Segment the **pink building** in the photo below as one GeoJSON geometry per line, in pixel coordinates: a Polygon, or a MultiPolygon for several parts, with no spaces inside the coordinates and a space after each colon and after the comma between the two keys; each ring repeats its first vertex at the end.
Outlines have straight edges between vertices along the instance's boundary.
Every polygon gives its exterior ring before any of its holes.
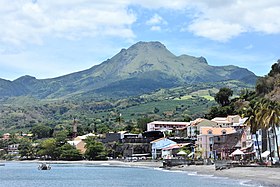
{"type": "Polygon", "coordinates": [[[231,134],[236,132],[234,128],[228,128],[210,127],[201,127],[200,130],[200,135],[197,136],[197,145],[198,145],[197,149],[202,152],[202,158],[210,158],[214,156],[213,150],[214,140],[214,136],[222,135],[231,134]]]}

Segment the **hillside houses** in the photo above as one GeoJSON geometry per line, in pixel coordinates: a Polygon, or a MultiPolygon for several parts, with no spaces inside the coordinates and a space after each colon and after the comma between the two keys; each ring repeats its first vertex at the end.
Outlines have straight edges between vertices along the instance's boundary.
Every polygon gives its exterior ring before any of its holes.
{"type": "MultiPolygon", "coordinates": [[[[252,158],[256,156],[256,150],[254,136],[251,135],[250,130],[246,125],[245,122],[248,118],[242,118],[238,115],[230,115],[226,117],[217,117],[211,120],[200,118],[194,120],[189,122],[166,122],[162,121],[160,122],[156,121],[147,124],[147,129],[152,130],[156,129],[164,132],[172,130],[174,131],[174,135],[178,138],[185,138],[186,142],[184,143],[194,143],[192,151],[199,152],[199,157],[203,158],[224,159],[228,159],[230,154],[237,149],[243,150],[248,156],[248,158],[252,158]]],[[[168,137],[173,140],[174,137],[168,137]]]]}

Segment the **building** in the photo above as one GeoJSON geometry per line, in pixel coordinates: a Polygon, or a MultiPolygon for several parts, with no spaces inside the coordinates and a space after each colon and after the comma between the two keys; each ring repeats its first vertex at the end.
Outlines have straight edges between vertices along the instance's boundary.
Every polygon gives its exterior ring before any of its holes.
{"type": "MultiPolygon", "coordinates": [[[[272,151],[271,152],[272,154],[271,156],[275,158],[278,158],[277,150],[280,150],[280,146],[278,145],[278,149],[277,148],[276,140],[277,138],[278,144],[279,144],[280,144],[280,127],[276,127],[274,130],[274,128],[270,128],[268,129],[267,138],[267,145],[269,145],[269,139],[270,141],[271,146],[270,150],[269,149],[269,147],[267,151],[272,151]]],[[[263,151],[265,151],[264,149],[263,151]]]]}
{"type": "Polygon", "coordinates": [[[4,135],[3,133],[2,139],[5,140],[9,140],[11,135],[10,133],[5,133],[4,135]]]}
{"type": "Polygon", "coordinates": [[[7,150],[9,155],[16,156],[20,155],[19,154],[19,149],[18,149],[20,144],[10,144],[12,145],[8,145],[8,150],[7,150]]]}
{"type": "Polygon", "coordinates": [[[201,157],[204,158],[215,158],[216,152],[215,154],[214,147],[214,136],[224,135],[229,134],[235,133],[236,132],[234,128],[228,128],[210,127],[201,127],[200,129],[200,133],[197,137],[197,151],[201,151],[201,157]]]}
{"type": "Polygon", "coordinates": [[[77,149],[82,153],[85,153],[86,149],[85,146],[86,142],[85,144],[85,139],[88,137],[95,137],[96,135],[92,133],[91,133],[84,135],[75,137],[72,141],[68,141],[66,142],[73,146],[77,149]]]}
{"type": "Polygon", "coordinates": [[[73,146],[83,154],[84,154],[86,150],[85,145],[86,143],[82,140],[76,140],[72,141],[68,141],[66,142],[73,146]]]}
{"type": "Polygon", "coordinates": [[[162,149],[166,148],[172,145],[176,145],[177,143],[173,141],[166,138],[162,138],[155,140],[151,142],[150,142],[152,146],[152,159],[162,158],[162,149]]]}
{"type": "Polygon", "coordinates": [[[247,119],[248,118],[242,118],[238,115],[229,115],[226,117],[217,117],[212,119],[211,121],[215,122],[217,123],[219,127],[231,127],[240,128],[245,126],[244,124],[247,119]]]}
{"type": "Polygon", "coordinates": [[[190,122],[177,122],[161,121],[154,121],[147,124],[147,131],[159,131],[157,130],[163,131],[167,131],[179,129],[187,127],[189,124],[190,126],[190,122]]]}
{"type": "Polygon", "coordinates": [[[241,149],[242,145],[242,136],[244,136],[244,133],[241,131],[232,131],[231,133],[227,133],[214,136],[213,139],[213,152],[215,156],[214,158],[219,159],[228,159],[231,153],[238,149],[241,149]]]}
{"type": "Polygon", "coordinates": [[[201,118],[199,118],[195,120],[190,122],[190,124],[187,128],[186,126],[187,132],[187,137],[192,138],[196,138],[200,133],[200,128],[203,127],[217,127],[217,123],[213,121],[201,118]]]}

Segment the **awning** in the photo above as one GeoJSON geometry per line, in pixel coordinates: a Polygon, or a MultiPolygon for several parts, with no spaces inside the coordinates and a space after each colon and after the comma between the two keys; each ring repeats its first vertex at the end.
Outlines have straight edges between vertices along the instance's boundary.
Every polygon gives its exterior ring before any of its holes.
{"type": "Polygon", "coordinates": [[[236,150],[229,155],[231,156],[240,155],[244,155],[244,153],[239,149],[236,150]]]}
{"type": "Polygon", "coordinates": [[[266,158],[270,153],[270,151],[266,151],[262,153],[261,152],[261,157],[264,158],[266,158]]]}
{"type": "Polygon", "coordinates": [[[186,155],[187,153],[185,151],[181,150],[181,151],[176,154],[178,155],[186,155]]]}

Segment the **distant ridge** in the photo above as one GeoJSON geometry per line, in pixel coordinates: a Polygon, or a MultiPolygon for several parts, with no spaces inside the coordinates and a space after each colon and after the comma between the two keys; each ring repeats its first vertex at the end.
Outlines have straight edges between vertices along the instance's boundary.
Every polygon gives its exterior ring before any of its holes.
{"type": "Polygon", "coordinates": [[[209,65],[204,57],[194,57],[187,55],[176,56],[169,51],[161,42],[138,42],[127,49],[123,49],[117,54],[111,58],[89,69],[55,78],[38,80],[34,77],[28,76],[23,76],[11,82],[0,78],[0,98],[15,96],[33,96],[41,99],[46,98],[62,98],[76,96],[99,96],[110,95],[110,97],[119,96],[117,97],[136,95],[162,88],[168,88],[187,84],[191,84],[213,82],[231,80],[235,80],[249,84],[254,84],[257,78],[254,73],[246,69],[231,65],[227,66],[213,66],[209,65]]]}

